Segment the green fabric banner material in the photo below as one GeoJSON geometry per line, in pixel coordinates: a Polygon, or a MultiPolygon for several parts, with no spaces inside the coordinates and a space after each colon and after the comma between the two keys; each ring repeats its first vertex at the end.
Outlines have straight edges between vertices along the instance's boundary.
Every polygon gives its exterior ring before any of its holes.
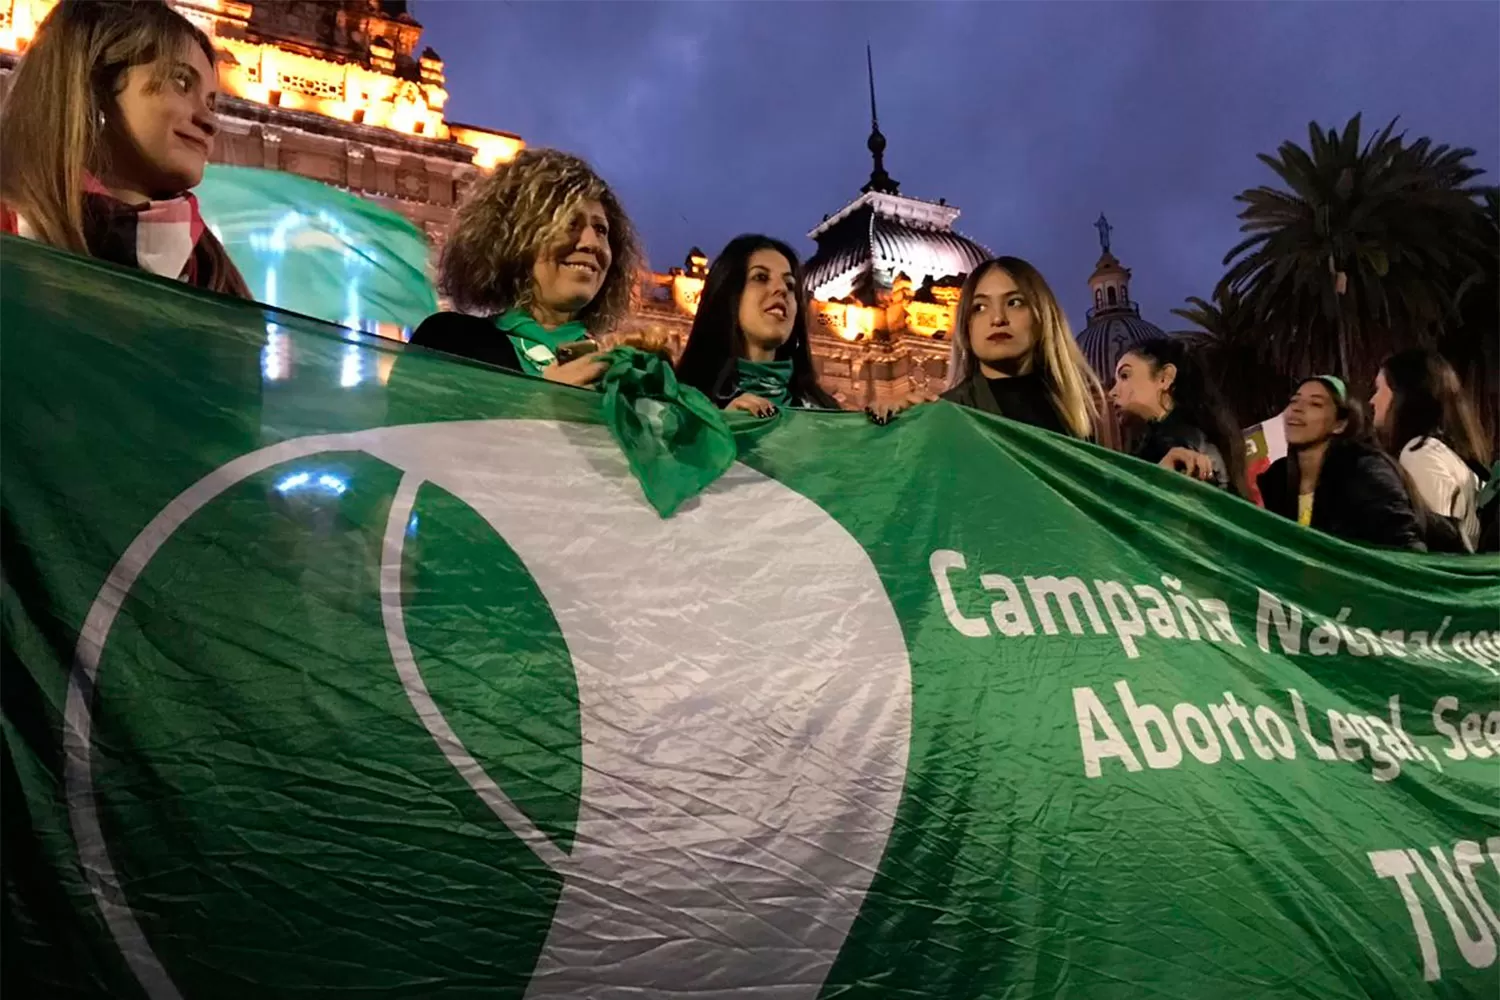
{"type": "MultiPolygon", "coordinates": [[[[1474,997],[1494,995],[1500,901],[1500,573],[1495,560],[1363,551],[1137,461],[943,403],[916,408],[881,428],[860,415],[788,412],[765,424],[732,417],[736,453],[727,471],[666,519],[650,506],[605,421],[606,396],[428,355],[8,239],[0,244],[0,512],[3,516],[4,966],[6,996],[196,998],[332,997],[1058,998],[1474,997]]],[[[724,438],[703,424],[697,442],[714,462],[724,438]]]]}
{"type": "Polygon", "coordinates": [[[373,330],[375,323],[412,328],[438,308],[437,294],[429,270],[429,245],[421,231],[401,215],[370,200],[288,172],[211,164],[196,192],[206,224],[213,228],[258,299],[284,309],[351,327],[373,330]]]}

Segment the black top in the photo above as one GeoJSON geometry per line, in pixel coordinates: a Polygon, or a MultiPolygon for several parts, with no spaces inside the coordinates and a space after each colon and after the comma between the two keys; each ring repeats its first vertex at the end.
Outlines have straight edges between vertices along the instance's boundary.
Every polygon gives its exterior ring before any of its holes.
{"type": "Polygon", "coordinates": [[[1146,432],[1136,451],[1136,457],[1155,464],[1160,462],[1173,448],[1181,447],[1209,456],[1213,465],[1213,475],[1212,484],[1221,489],[1229,489],[1231,485],[1226,463],[1220,450],[1210,442],[1206,433],[1200,428],[1174,413],[1168,413],[1164,418],[1148,425],[1146,432]]]}
{"type": "MultiPolygon", "coordinates": [[[[1350,541],[1379,546],[1426,551],[1425,534],[1394,460],[1376,447],[1356,442],[1336,441],[1328,448],[1314,493],[1311,527],[1350,541]]],[[[1289,480],[1289,463],[1296,458],[1289,456],[1273,463],[1256,479],[1266,509],[1295,521],[1298,515],[1298,500],[1289,480]]]]}
{"type": "Polygon", "coordinates": [[[492,318],[484,318],[453,312],[440,312],[425,319],[413,333],[409,341],[411,345],[462,357],[516,372],[524,371],[511,338],[497,329],[492,318]]]}
{"type": "Polygon", "coordinates": [[[1010,378],[990,379],[977,374],[964,383],[944,393],[941,398],[969,407],[1065,435],[1071,434],[1053,406],[1045,384],[1039,375],[1035,372],[1010,378]]]}

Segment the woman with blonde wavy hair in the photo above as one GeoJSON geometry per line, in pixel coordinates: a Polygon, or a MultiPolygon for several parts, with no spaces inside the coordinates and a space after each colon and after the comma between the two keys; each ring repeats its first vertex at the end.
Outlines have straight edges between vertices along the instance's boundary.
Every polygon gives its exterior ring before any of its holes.
{"type": "Polygon", "coordinates": [[[0,231],[239,297],[251,298],[241,275],[201,217],[191,189],[200,183],[218,130],[215,107],[218,92],[214,50],[207,36],[164,3],[115,0],[64,0],[48,14],[16,70],[0,122],[0,231]]]}
{"type": "Polygon", "coordinates": [[[443,312],[428,318],[415,330],[410,343],[567,384],[589,385],[600,377],[604,367],[587,356],[596,349],[596,337],[612,330],[628,314],[642,258],[634,230],[612,189],[582,159],[553,149],[525,150],[480,181],[459,210],[442,255],[439,285],[460,312],[443,312]]]}
{"type": "Polygon", "coordinates": [[[941,398],[1080,439],[1091,439],[1096,431],[1102,390],[1098,379],[1081,353],[1056,298],[1042,275],[1029,263],[1017,257],[997,257],[983,263],[968,275],[960,296],[949,364],[948,388],[941,398]]]}

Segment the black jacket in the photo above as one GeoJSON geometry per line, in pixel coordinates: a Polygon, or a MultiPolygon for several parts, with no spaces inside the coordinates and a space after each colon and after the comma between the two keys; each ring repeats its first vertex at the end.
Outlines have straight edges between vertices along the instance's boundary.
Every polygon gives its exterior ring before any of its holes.
{"type": "Polygon", "coordinates": [[[990,380],[977,372],[966,381],[942,394],[942,399],[998,416],[1004,417],[1061,434],[1070,435],[1066,425],[1056,411],[1039,377],[1034,375],[1016,377],[1007,381],[1020,390],[1009,407],[1003,407],[991,387],[990,380]]]}
{"type": "MultiPolygon", "coordinates": [[[[1394,460],[1374,446],[1341,440],[1330,446],[1320,473],[1313,501],[1311,527],[1347,540],[1377,546],[1426,551],[1425,534],[1394,460]]],[[[1260,475],[1257,481],[1266,509],[1296,521],[1299,503],[1289,479],[1289,462],[1295,460],[1290,457],[1277,460],[1260,475]]]]}
{"type": "Polygon", "coordinates": [[[1174,448],[1181,447],[1208,456],[1213,463],[1213,475],[1212,484],[1221,489],[1230,489],[1231,485],[1226,463],[1220,450],[1210,442],[1207,435],[1202,429],[1173,413],[1169,413],[1161,420],[1149,424],[1136,452],[1136,457],[1154,464],[1158,463],[1174,448]]]}
{"type": "Polygon", "coordinates": [[[454,312],[440,312],[426,318],[413,333],[409,341],[412,345],[470,359],[520,373],[523,369],[511,338],[496,328],[493,320],[454,312]]]}

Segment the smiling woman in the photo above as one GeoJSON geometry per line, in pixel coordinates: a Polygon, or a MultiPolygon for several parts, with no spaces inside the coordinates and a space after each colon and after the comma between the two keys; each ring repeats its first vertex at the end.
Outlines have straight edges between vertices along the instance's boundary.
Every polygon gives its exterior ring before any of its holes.
{"type": "Polygon", "coordinates": [[[554,150],[526,150],[482,180],[459,211],[442,258],[440,285],[461,312],[441,312],[425,320],[412,335],[411,344],[574,385],[589,385],[602,374],[603,366],[585,356],[593,351],[593,337],[613,329],[628,311],[633,278],[642,260],[633,228],[612,190],[582,159],[554,150]]]}
{"type": "Polygon", "coordinates": [[[1284,414],[1288,454],[1263,472],[1258,481],[1266,509],[1304,525],[1357,543],[1422,551],[1426,549],[1422,518],[1395,462],[1371,441],[1360,402],[1350,397],[1342,379],[1328,375],[1306,377],[1297,387],[1284,414]]]}
{"type": "Polygon", "coordinates": [[[208,37],[163,3],[65,0],[49,14],[17,70],[0,123],[0,222],[4,231],[217,291],[250,298],[246,285],[216,237],[206,228],[190,190],[201,182],[217,131],[215,54],[208,37]]]}

